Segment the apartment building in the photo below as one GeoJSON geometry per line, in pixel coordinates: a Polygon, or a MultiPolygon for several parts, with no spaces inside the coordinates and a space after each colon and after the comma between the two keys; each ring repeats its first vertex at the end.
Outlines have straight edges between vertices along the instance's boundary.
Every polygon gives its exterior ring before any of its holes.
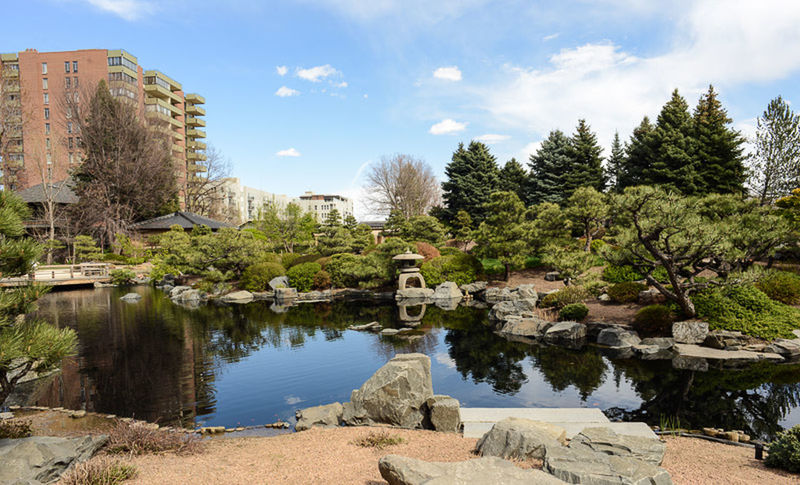
{"type": "Polygon", "coordinates": [[[342,220],[349,215],[353,215],[353,200],[337,195],[314,194],[313,192],[307,191],[297,199],[294,202],[301,206],[304,212],[308,212],[312,214],[319,223],[325,221],[329,213],[334,209],[338,210],[342,220]]]}
{"type": "Polygon", "coordinates": [[[256,219],[260,210],[267,206],[272,206],[281,209],[285,208],[292,200],[286,195],[280,194],[276,194],[242,185],[240,179],[236,178],[225,178],[221,186],[226,212],[237,215],[240,223],[244,223],[256,219]]]}
{"type": "Polygon", "coordinates": [[[133,55],[123,50],[92,49],[60,52],[39,52],[33,48],[22,52],[0,55],[0,120],[6,128],[0,148],[0,158],[4,186],[13,190],[21,190],[41,183],[62,181],[80,161],[80,134],[72,117],[70,105],[80,101],[102,80],[106,81],[113,96],[133,103],[140,112],[171,140],[172,157],[181,187],[195,173],[204,171],[205,121],[204,98],[197,94],[185,94],[181,84],[158,70],[145,70],[133,55]]]}

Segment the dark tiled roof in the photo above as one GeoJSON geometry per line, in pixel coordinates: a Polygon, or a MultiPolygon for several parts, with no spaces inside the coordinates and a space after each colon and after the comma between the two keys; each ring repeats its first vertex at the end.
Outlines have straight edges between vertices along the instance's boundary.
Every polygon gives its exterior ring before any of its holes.
{"type": "MultiPolygon", "coordinates": [[[[54,202],[58,204],[73,204],[78,202],[78,198],[72,189],[72,183],[71,179],[66,179],[62,181],[49,184],[51,194],[54,198],[54,202]]],[[[27,203],[45,203],[47,200],[45,188],[46,184],[39,184],[21,191],[17,194],[27,203]]]]}
{"type": "Polygon", "coordinates": [[[365,224],[369,226],[374,230],[382,230],[385,226],[385,221],[364,221],[360,224],[365,224]]]}
{"type": "Polygon", "coordinates": [[[195,226],[205,225],[214,230],[222,228],[229,228],[234,226],[189,212],[179,211],[173,213],[137,223],[133,227],[138,230],[147,230],[170,229],[171,226],[178,225],[186,229],[191,229],[195,226]]]}

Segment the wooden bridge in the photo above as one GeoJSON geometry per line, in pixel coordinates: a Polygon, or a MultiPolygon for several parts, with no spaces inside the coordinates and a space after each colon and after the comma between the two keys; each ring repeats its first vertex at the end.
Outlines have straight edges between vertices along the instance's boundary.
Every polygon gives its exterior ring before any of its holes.
{"type": "Polygon", "coordinates": [[[33,273],[20,277],[0,279],[0,287],[18,287],[27,285],[33,283],[37,283],[55,286],[74,286],[91,285],[97,282],[110,282],[109,270],[110,265],[106,263],[82,263],[77,265],[64,265],[42,266],[37,267],[33,273]]]}

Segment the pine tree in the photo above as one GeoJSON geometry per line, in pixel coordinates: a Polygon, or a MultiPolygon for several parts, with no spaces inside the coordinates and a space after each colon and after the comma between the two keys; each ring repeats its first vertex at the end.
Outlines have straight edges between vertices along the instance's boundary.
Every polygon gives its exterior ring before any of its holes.
{"type": "Polygon", "coordinates": [[[341,227],[341,218],[340,213],[337,208],[333,208],[327,215],[323,225],[327,227],[341,227]]]}
{"type": "Polygon", "coordinates": [[[606,176],[609,185],[609,189],[614,192],[621,192],[622,188],[620,184],[625,167],[626,161],[626,157],[625,148],[622,144],[618,132],[615,132],[614,138],[612,142],[611,150],[611,154],[607,161],[606,172],[606,176]]]}
{"type": "Polygon", "coordinates": [[[525,194],[528,177],[528,173],[516,159],[514,158],[508,161],[500,171],[500,190],[515,192],[521,200],[525,201],[525,194]]]}
{"type": "Polygon", "coordinates": [[[732,121],[718,99],[714,88],[710,85],[708,91],[701,97],[693,114],[693,122],[698,175],[701,183],[703,193],[744,193],[745,172],[743,150],[744,139],[739,132],[729,126],[732,121]]]}
{"type": "Polygon", "coordinates": [[[549,202],[560,203],[568,197],[565,187],[565,174],[569,171],[571,164],[571,151],[570,140],[559,130],[550,131],[548,138],[543,141],[541,146],[536,153],[530,156],[529,166],[531,170],[526,198],[529,205],[534,205],[543,202],[549,202]]]}
{"type": "Polygon", "coordinates": [[[702,184],[697,171],[697,165],[695,156],[696,144],[693,135],[693,122],[685,100],[676,89],[672,94],[671,98],[664,106],[659,114],[656,126],[650,137],[653,154],[652,162],[644,168],[643,180],[645,184],[662,186],[666,189],[681,192],[687,195],[697,194],[702,191],[702,184]]]}
{"type": "Polygon", "coordinates": [[[624,159],[622,168],[617,183],[617,190],[620,191],[626,187],[640,185],[646,183],[644,179],[644,173],[646,169],[652,162],[654,156],[652,144],[652,135],[654,131],[654,127],[646,115],[636,129],[634,129],[629,143],[626,148],[626,155],[624,159]]]}
{"type": "Polygon", "coordinates": [[[571,165],[565,175],[565,184],[566,196],[569,197],[578,187],[592,187],[598,191],[604,191],[606,181],[602,165],[602,148],[598,145],[597,138],[584,119],[580,119],[575,132],[570,140],[571,165]]]}
{"type": "Polygon", "coordinates": [[[462,142],[453,154],[452,159],[445,169],[447,180],[442,183],[443,197],[448,212],[451,219],[455,217],[459,210],[465,210],[472,218],[475,223],[479,223],[485,218],[486,210],[485,204],[489,201],[490,195],[497,190],[500,184],[499,172],[495,158],[489,151],[488,147],[484,144],[473,140],[466,150],[462,142]]]}
{"type": "Polygon", "coordinates": [[[758,118],[750,184],[762,204],[772,203],[775,199],[785,196],[800,185],[800,115],[795,114],[786,102],[779,96],[770,102],[762,116],[758,118]]]}

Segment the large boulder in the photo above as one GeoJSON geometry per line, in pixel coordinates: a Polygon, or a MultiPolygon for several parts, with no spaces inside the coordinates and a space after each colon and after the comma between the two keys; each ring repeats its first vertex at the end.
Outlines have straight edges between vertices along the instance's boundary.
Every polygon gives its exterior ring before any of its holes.
{"type": "Polygon", "coordinates": [[[666,449],[666,444],[658,439],[639,436],[620,435],[606,427],[584,428],[579,434],[573,437],[569,445],[570,448],[580,448],[606,454],[627,457],[645,461],[655,465],[661,465],[666,449]]]}
{"type": "Polygon", "coordinates": [[[289,288],[289,281],[287,276],[279,276],[270,280],[268,284],[272,291],[276,291],[279,288],[289,288]]]}
{"type": "Polygon", "coordinates": [[[708,335],[709,328],[707,322],[696,320],[687,320],[673,323],[672,330],[673,337],[676,343],[689,344],[700,344],[704,342],[708,335]]]}
{"type": "Polygon", "coordinates": [[[603,345],[614,348],[628,348],[638,344],[642,341],[636,333],[636,332],[627,330],[620,327],[612,327],[601,330],[597,338],[597,343],[603,345]]]}
{"type": "Polygon", "coordinates": [[[506,321],[511,316],[518,316],[524,313],[530,313],[535,309],[537,300],[534,298],[523,298],[514,300],[502,301],[495,304],[489,312],[489,319],[497,321],[506,321]]]}
{"type": "Polygon", "coordinates": [[[288,287],[278,288],[274,291],[275,300],[279,301],[293,300],[298,297],[297,289],[288,287]]]}
{"type": "Polygon", "coordinates": [[[499,331],[501,334],[524,337],[534,339],[541,338],[549,328],[555,324],[555,322],[547,321],[534,316],[530,318],[508,318],[506,322],[499,331]]]}
{"type": "Polygon", "coordinates": [[[226,303],[234,303],[239,304],[248,303],[254,300],[253,294],[248,291],[242,290],[241,291],[237,291],[224,295],[220,300],[226,303]]]}
{"type": "Polygon", "coordinates": [[[658,338],[646,338],[641,340],[640,344],[633,346],[633,350],[642,360],[660,360],[673,358],[674,354],[672,350],[675,341],[671,338],[666,338],[660,337],[658,338]]]}
{"type": "Polygon", "coordinates": [[[497,303],[503,301],[508,301],[516,299],[510,288],[489,287],[485,289],[484,296],[484,300],[488,303],[497,303]]]}
{"type": "Polygon", "coordinates": [[[531,484],[548,485],[565,483],[539,470],[524,470],[505,460],[495,457],[484,457],[469,461],[444,463],[438,462],[429,462],[397,455],[388,455],[381,458],[378,465],[381,476],[391,485],[462,485],[481,484],[504,485],[527,485],[531,484]]]}
{"type": "Polygon", "coordinates": [[[132,303],[138,302],[143,297],[139,294],[131,292],[126,294],[119,299],[122,301],[132,303]]]}
{"type": "Polygon", "coordinates": [[[542,422],[519,418],[510,417],[496,423],[477,443],[476,450],[482,456],[495,456],[507,459],[543,459],[550,448],[562,446],[566,441],[566,431],[558,426],[542,422]]]}
{"type": "Polygon", "coordinates": [[[452,397],[444,395],[436,395],[426,400],[426,405],[428,418],[427,420],[430,428],[436,431],[456,433],[460,431],[461,422],[460,421],[460,404],[458,400],[452,397]]]}
{"type": "Polygon", "coordinates": [[[487,281],[477,281],[475,282],[461,285],[459,288],[464,294],[468,294],[473,295],[480,293],[486,290],[487,286],[487,281]]]}
{"type": "Polygon", "coordinates": [[[709,347],[722,350],[728,348],[738,348],[748,344],[750,341],[750,337],[744,335],[740,332],[736,331],[720,330],[709,331],[702,345],[709,347]]]}
{"type": "Polygon", "coordinates": [[[187,290],[182,292],[172,299],[177,302],[192,303],[196,303],[201,301],[205,299],[205,294],[197,289],[191,288],[187,290]]]}
{"type": "Polygon", "coordinates": [[[103,435],[72,438],[50,437],[39,436],[17,439],[6,439],[0,440],[0,484],[23,484],[30,485],[54,482],[69,468],[92,457],[98,449],[104,445],[107,440],[107,436],[103,435]]]}
{"type": "Polygon", "coordinates": [[[595,452],[582,446],[571,447],[549,448],[544,464],[544,470],[567,483],[601,485],[669,485],[673,483],[669,474],[666,470],[651,463],[633,458],[595,452]]]}
{"type": "Polygon", "coordinates": [[[460,300],[463,296],[460,290],[457,285],[453,282],[447,281],[437,286],[434,292],[433,297],[434,300],[460,300]]]}
{"type": "Polygon", "coordinates": [[[193,289],[189,286],[175,286],[169,291],[169,295],[170,299],[175,299],[182,293],[188,290],[189,290],[193,289]]]}
{"type": "Polygon", "coordinates": [[[580,323],[572,321],[563,321],[555,324],[546,330],[544,337],[544,341],[553,344],[567,344],[567,345],[579,343],[585,339],[587,334],[586,326],[580,323]]]}
{"type": "Polygon", "coordinates": [[[343,421],[349,425],[364,425],[385,424],[406,428],[421,428],[425,417],[425,403],[433,394],[430,358],[424,354],[411,353],[397,355],[372,375],[358,390],[354,390],[351,395],[351,402],[344,404],[343,421]]]}
{"type": "Polygon", "coordinates": [[[296,431],[301,431],[309,429],[315,426],[324,427],[334,427],[339,425],[341,421],[343,413],[343,407],[341,403],[335,402],[335,403],[307,408],[300,410],[296,412],[297,423],[295,427],[296,431]]]}

